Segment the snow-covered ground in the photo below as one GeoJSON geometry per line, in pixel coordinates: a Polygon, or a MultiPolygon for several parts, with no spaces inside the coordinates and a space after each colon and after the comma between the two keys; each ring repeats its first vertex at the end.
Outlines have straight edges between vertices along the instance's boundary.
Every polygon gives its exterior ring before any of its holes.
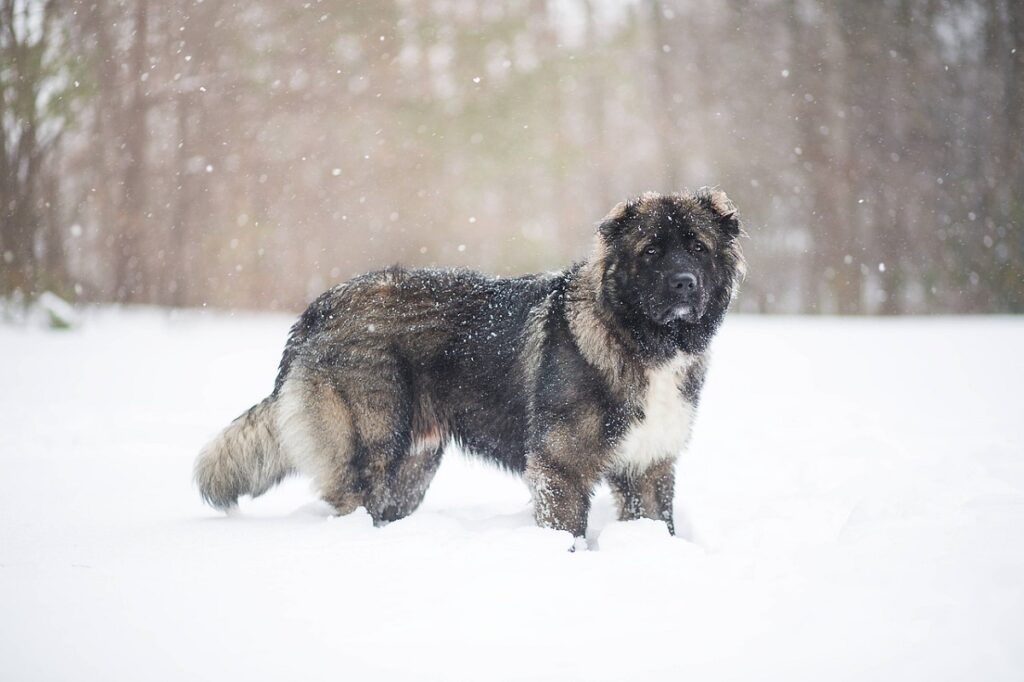
{"type": "Polygon", "coordinates": [[[680,460],[677,511],[683,538],[671,538],[654,522],[616,523],[607,490],[595,499],[589,539],[594,551],[570,554],[567,535],[533,527],[526,487],[519,481],[451,451],[419,512],[384,529],[374,529],[365,513],[331,519],[301,480],[293,480],[227,518],[203,506],[190,482],[192,459],[205,439],[270,390],[289,321],[287,317],[107,310],[86,315],[81,329],[65,333],[0,326],[0,679],[5,680],[536,680],[1022,680],[1024,670],[1024,319],[855,320],[731,318],[720,336],[691,451],[680,460]]]}

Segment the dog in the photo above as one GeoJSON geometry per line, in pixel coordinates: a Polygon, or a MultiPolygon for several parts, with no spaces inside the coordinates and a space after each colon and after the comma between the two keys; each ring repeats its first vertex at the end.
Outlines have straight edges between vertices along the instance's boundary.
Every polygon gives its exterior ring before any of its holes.
{"type": "Polygon", "coordinates": [[[584,537],[593,490],[603,479],[611,486],[621,520],[651,518],[664,521],[673,534],[674,461],[687,446],[708,364],[708,349],[746,272],[739,239],[744,234],[736,208],[723,191],[706,189],[669,195],[648,193],[617,205],[597,226],[594,250],[587,259],[557,273],[497,278],[465,270],[387,269],[354,278],[318,296],[292,327],[272,394],[240,416],[201,451],[195,466],[195,481],[207,504],[229,510],[243,494],[258,497],[293,472],[310,476],[318,493],[342,516],[364,506],[377,526],[401,519],[418,508],[450,442],[524,477],[531,491],[537,524],[584,537]]]}

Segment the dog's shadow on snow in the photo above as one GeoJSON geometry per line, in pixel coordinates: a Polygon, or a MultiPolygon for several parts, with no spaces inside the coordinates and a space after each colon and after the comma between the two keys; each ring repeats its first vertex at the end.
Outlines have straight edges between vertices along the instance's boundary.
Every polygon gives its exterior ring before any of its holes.
{"type": "MultiPolygon", "coordinates": [[[[494,505],[469,504],[458,506],[426,505],[409,516],[376,529],[366,509],[360,508],[347,515],[339,516],[329,504],[320,500],[311,500],[283,513],[273,514],[265,507],[253,510],[251,501],[243,500],[240,508],[209,521],[279,524],[283,523],[316,524],[328,523],[340,530],[381,533],[380,540],[399,541],[415,536],[426,537],[433,535],[491,535],[505,533],[556,534],[567,547],[572,543],[567,533],[537,528],[529,502],[514,510],[496,509],[494,505]]],[[[694,543],[692,528],[685,517],[676,518],[676,538],[670,536],[664,523],[645,519],[620,523],[611,495],[597,494],[593,502],[586,538],[586,548],[592,550],[627,547],[633,550],[645,546],[654,547],[678,543],[701,549],[694,543]]]]}
{"type": "MultiPolygon", "coordinates": [[[[328,523],[338,528],[375,530],[394,541],[404,536],[440,534],[468,535],[503,533],[561,533],[537,528],[529,499],[525,497],[519,502],[481,502],[468,500],[461,504],[427,499],[422,507],[407,517],[375,529],[368,513],[362,507],[345,516],[338,516],[330,504],[311,495],[307,482],[292,480],[264,496],[255,500],[243,498],[238,506],[224,515],[205,517],[203,521],[212,522],[278,525],[282,523],[315,524],[328,523]]],[[[590,510],[586,544],[589,549],[596,550],[604,547],[680,541],[694,545],[694,532],[689,520],[676,509],[676,538],[670,537],[664,523],[647,520],[619,522],[615,503],[610,491],[602,487],[596,491],[590,510]]]]}

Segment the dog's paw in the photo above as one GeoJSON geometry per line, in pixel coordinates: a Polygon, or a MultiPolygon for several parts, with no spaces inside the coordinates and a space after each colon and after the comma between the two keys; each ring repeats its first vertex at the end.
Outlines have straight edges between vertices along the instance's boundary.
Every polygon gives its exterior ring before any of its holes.
{"type": "Polygon", "coordinates": [[[568,551],[572,553],[579,551],[585,551],[589,550],[589,545],[585,537],[575,537],[573,544],[568,551]]]}

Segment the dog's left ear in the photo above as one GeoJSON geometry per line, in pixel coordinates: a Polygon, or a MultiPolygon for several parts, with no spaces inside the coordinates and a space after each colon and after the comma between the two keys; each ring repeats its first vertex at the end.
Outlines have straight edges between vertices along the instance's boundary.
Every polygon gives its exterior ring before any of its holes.
{"type": "Polygon", "coordinates": [[[716,189],[709,190],[705,189],[701,194],[702,203],[714,213],[718,219],[722,231],[731,238],[742,235],[743,231],[737,208],[729,198],[724,191],[716,189]]]}

